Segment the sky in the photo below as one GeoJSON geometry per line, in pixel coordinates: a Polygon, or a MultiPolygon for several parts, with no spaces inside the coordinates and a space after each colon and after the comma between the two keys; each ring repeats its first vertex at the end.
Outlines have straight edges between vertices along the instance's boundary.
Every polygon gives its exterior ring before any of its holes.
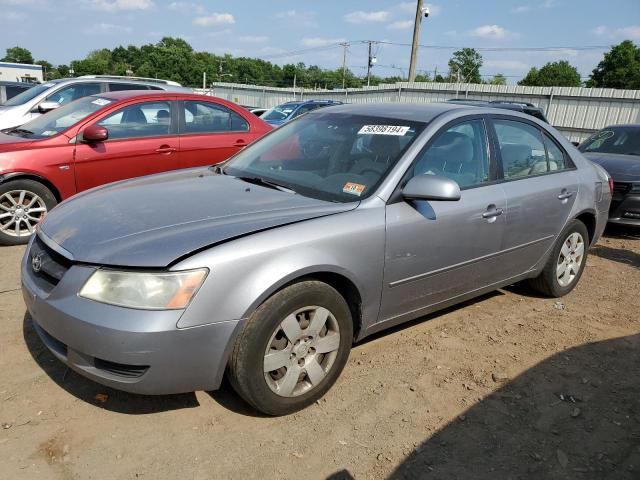
{"type": "MultiPolygon", "coordinates": [[[[261,58],[280,64],[298,62],[329,68],[342,67],[343,49],[337,43],[348,42],[347,65],[358,76],[365,76],[367,60],[367,40],[389,42],[373,44],[377,62],[372,72],[380,76],[407,75],[416,1],[372,0],[363,1],[309,0],[107,0],[0,0],[0,56],[7,47],[19,45],[31,50],[35,58],[58,64],[85,57],[90,50],[121,45],[154,43],[164,36],[180,37],[186,40],[197,50],[261,58]]],[[[628,38],[640,45],[640,0],[441,0],[429,4],[430,14],[422,24],[418,62],[418,71],[446,73],[448,60],[457,46],[479,48],[485,60],[481,73],[488,77],[501,72],[514,84],[532,67],[561,59],[570,61],[586,79],[609,46],[628,38]],[[542,47],[559,47],[552,51],[542,47]]]]}

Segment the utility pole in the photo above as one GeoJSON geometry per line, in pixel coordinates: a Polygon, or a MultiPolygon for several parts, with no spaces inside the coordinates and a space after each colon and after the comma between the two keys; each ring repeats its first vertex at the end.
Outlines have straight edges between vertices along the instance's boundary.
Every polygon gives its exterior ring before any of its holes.
{"type": "Polygon", "coordinates": [[[347,49],[349,45],[347,42],[339,44],[343,47],[343,55],[342,76],[342,88],[345,89],[346,81],[346,61],[347,49]]]}
{"type": "Polygon", "coordinates": [[[372,41],[368,41],[368,55],[367,76],[367,86],[370,86],[370,81],[372,62],[372,41]]]}
{"type": "Polygon", "coordinates": [[[202,85],[203,91],[206,90],[206,72],[207,71],[203,72],[203,87],[202,85]]]}
{"type": "Polygon", "coordinates": [[[296,99],[296,89],[297,73],[294,73],[293,86],[293,90],[294,102],[296,99]]]}
{"type": "Polygon", "coordinates": [[[416,15],[415,15],[413,36],[408,82],[415,82],[417,57],[420,32],[423,10],[423,0],[417,0],[416,15]]]}

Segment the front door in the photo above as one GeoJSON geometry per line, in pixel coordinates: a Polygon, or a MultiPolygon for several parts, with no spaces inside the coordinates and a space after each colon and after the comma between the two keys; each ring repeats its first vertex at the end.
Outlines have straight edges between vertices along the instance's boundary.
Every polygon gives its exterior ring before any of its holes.
{"type": "Polygon", "coordinates": [[[505,264],[510,267],[510,275],[515,276],[525,273],[536,265],[553,245],[557,235],[561,232],[569,217],[578,192],[579,180],[576,171],[571,164],[568,156],[557,143],[532,122],[519,121],[497,117],[492,121],[499,148],[504,181],[502,185],[507,199],[505,238],[505,264]]]}
{"type": "Polygon", "coordinates": [[[110,136],[105,142],[82,143],[80,133],[75,153],[76,190],[81,191],[110,182],[162,172],[180,168],[178,160],[178,138],[172,127],[172,101],[153,101],[129,105],[98,120],[97,124],[106,128],[110,136]]]}
{"type": "Polygon", "coordinates": [[[454,179],[463,191],[459,201],[401,201],[387,205],[386,220],[386,256],[380,320],[387,321],[400,317],[419,315],[420,311],[503,279],[505,274],[496,257],[501,252],[504,232],[506,203],[504,192],[499,184],[492,184],[492,173],[485,121],[481,118],[473,118],[445,127],[417,158],[411,175],[435,174],[454,179]]]}

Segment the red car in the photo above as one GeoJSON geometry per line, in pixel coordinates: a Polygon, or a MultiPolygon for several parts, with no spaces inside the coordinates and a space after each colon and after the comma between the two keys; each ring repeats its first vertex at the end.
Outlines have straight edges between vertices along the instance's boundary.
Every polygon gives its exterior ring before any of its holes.
{"type": "Polygon", "coordinates": [[[243,108],[222,99],[200,95],[165,92],[122,91],[99,94],[83,98],[56,109],[18,128],[0,133],[0,244],[25,244],[45,214],[59,202],[81,191],[110,182],[177,169],[214,164],[223,161],[273,128],[243,108]]]}

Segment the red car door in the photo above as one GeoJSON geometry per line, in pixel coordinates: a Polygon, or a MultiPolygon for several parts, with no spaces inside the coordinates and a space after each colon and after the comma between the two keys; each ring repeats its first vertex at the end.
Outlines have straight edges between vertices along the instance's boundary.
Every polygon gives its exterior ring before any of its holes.
{"type": "Polygon", "coordinates": [[[103,184],[125,179],[167,171],[180,168],[178,157],[178,139],[172,113],[176,103],[168,99],[163,100],[143,101],[130,104],[91,123],[99,125],[107,129],[109,138],[105,141],[88,143],[82,142],[82,131],[78,136],[79,140],[76,145],[75,160],[76,188],[78,192],[103,184]]]}
{"type": "MultiPolygon", "coordinates": [[[[183,168],[215,164],[225,160],[269,130],[268,126],[263,127],[252,125],[243,115],[229,107],[205,98],[201,100],[185,100],[181,102],[180,113],[181,120],[180,141],[180,163],[183,168]]],[[[248,111],[246,115],[251,115],[248,111]]]]}

